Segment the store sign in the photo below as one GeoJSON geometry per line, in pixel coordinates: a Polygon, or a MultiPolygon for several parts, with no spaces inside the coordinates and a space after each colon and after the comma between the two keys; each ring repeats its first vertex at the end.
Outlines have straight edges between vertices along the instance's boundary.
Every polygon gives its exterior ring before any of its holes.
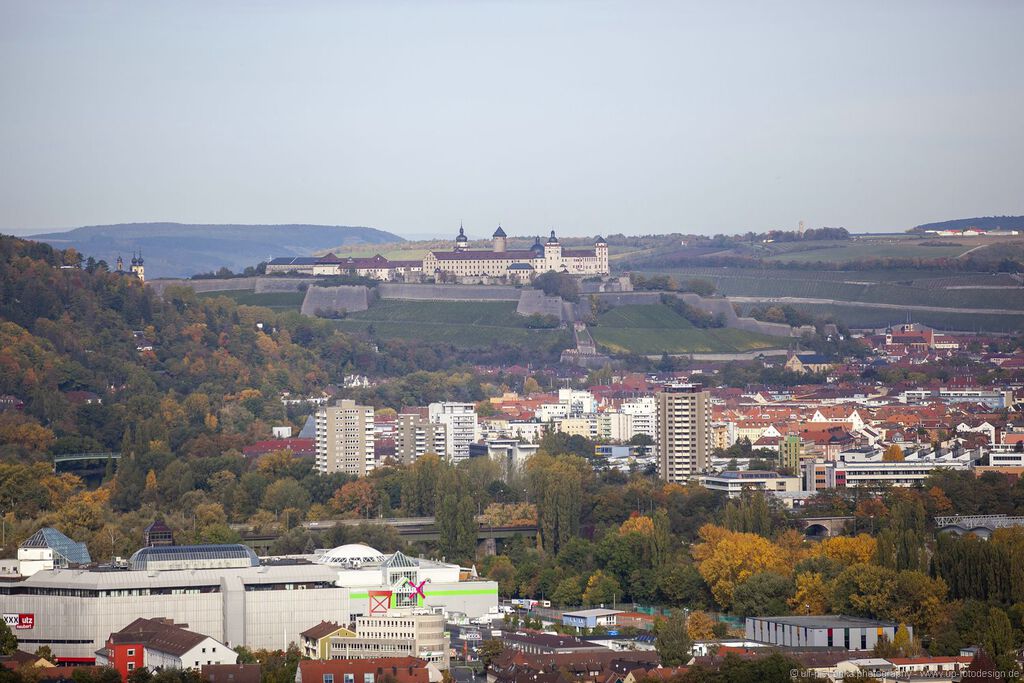
{"type": "Polygon", "coordinates": [[[6,625],[17,630],[29,630],[34,628],[34,614],[23,614],[25,613],[15,614],[6,613],[2,615],[6,625]]]}
{"type": "Polygon", "coordinates": [[[369,600],[369,612],[371,615],[380,614],[387,614],[390,608],[392,591],[376,590],[368,590],[369,600]]]}

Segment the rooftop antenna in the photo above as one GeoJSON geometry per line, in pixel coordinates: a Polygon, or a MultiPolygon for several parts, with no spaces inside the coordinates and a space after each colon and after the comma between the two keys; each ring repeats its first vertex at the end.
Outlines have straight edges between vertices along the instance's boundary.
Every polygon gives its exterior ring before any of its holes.
{"type": "Polygon", "coordinates": [[[805,229],[803,220],[800,220],[799,223],[798,228],[798,232],[800,237],[803,237],[805,229]]]}

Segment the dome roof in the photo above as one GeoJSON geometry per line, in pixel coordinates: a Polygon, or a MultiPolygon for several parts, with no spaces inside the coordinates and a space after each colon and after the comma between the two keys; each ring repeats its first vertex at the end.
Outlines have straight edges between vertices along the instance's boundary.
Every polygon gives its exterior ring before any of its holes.
{"type": "Polygon", "coordinates": [[[555,234],[555,230],[551,230],[550,235],[547,241],[548,244],[557,244],[558,240],[555,234]]]}
{"type": "Polygon", "coordinates": [[[506,237],[506,234],[503,230],[500,225],[498,227],[493,234],[493,237],[506,237]]]}
{"type": "Polygon", "coordinates": [[[536,239],[534,244],[530,247],[530,251],[541,253],[543,253],[544,249],[543,245],[541,243],[539,235],[536,239]]]}
{"type": "Polygon", "coordinates": [[[598,235],[595,240],[595,244],[606,244],[605,240],[602,236],[598,235]]]}
{"type": "Polygon", "coordinates": [[[460,228],[459,233],[455,240],[458,242],[464,242],[469,241],[464,232],[464,229],[461,225],[460,228]]]}
{"type": "Polygon", "coordinates": [[[362,544],[346,544],[332,549],[319,556],[316,561],[321,564],[336,565],[348,565],[371,564],[383,562],[386,558],[381,552],[369,546],[362,544]]]}

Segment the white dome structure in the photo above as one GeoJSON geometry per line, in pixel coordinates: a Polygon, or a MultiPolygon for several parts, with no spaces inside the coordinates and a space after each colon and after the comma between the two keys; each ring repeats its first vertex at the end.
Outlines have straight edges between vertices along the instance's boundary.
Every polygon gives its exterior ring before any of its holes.
{"type": "Polygon", "coordinates": [[[362,544],[346,544],[327,551],[315,559],[320,564],[354,567],[382,563],[386,558],[381,552],[369,546],[362,544]]]}

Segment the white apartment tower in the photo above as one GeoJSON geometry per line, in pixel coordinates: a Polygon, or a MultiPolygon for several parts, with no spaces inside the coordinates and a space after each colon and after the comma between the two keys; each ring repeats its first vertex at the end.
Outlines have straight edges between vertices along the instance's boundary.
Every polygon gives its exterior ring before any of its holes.
{"type": "Polygon", "coordinates": [[[428,418],[431,423],[445,425],[446,454],[449,461],[454,463],[468,458],[470,444],[475,443],[478,437],[478,421],[474,404],[470,403],[446,402],[442,403],[431,403],[428,408],[428,418]]]}
{"type": "Polygon", "coordinates": [[[658,420],[658,432],[659,476],[663,481],[683,483],[705,471],[710,458],[712,434],[710,394],[699,384],[671,384],[666,386],[657,394],[658,420]]]}
{"type": "Polygon", "coordinates": [[[318,409],[315,422],[316,432],[316,469],[323,474],[343,472],[357,476],[364,476],[375,468],[374,442],[374,410],[372,406],[357,405],[352,399],[342,399],[334,406],[326,406],[318,409]]]}

